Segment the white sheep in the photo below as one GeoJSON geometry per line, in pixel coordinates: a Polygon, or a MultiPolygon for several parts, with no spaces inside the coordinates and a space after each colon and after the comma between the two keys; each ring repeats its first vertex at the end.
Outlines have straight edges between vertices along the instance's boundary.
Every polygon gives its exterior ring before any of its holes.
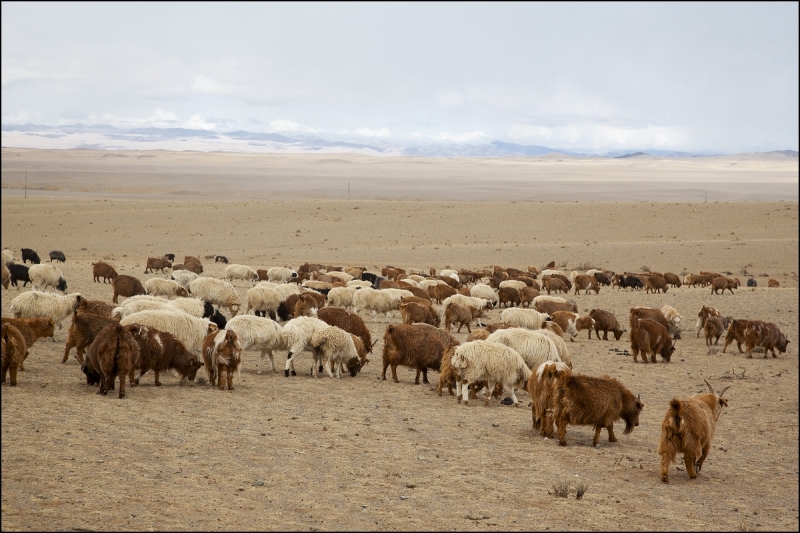
{"type": "Polygon", "coordinates": [[[528,367],[533,371],[546,361],[561,361],[555,343],[545,334],[541,334],[541,330],[535,331],[522,328],[510,328],[497,330],[486,338],[487,341],[498,342],[512,348],[520,354],[528,367]]]}
{"type": "Polygon", "coordinates": [[[549,337],[555,344],[558,351],[559,358],[571,368],[573,368],[572,361],[567,346],[563,337],[548,329],[541,329],[536,331],[533,333],[543,334],[549,337]]]}
{"type": "Polygon", "coordinates": [[[298,277],[297,272],[288,268],[282,267],[270,267],[267,272],[268,280],[272,282],[279,283],[287,283],[290,279],[298,277]]]}
{"type": "Polygon", "coordinates": [[[171,275],[171,279],[175,281],[184,288],[188,291],[190,282],[199,277],[196,273],[185,270],[179,269],[180,270],[173,271],[171,275]]]}
{"type": "Polygon", "coordinates": [[[533,302],[535,307],[538,302],[543,301],[553,302],[558,303],[567,303],[566,299],[556,296],[543,295],[539,295],[534,298],[533,302]]]}
{"type": "Polygon", "coordinates": [[[151,300],[136,300],[138,301],[128,303],[126,300],[127,305],[120,305],[112,310],[112,317],[118,317],[121,319],[138,312],[148,310],[153,310],[170,309],[169,302],[168,300],[161,301],[151,300]]]}
{"type": "Polygon", "coordinates": [[[444,281],[437,279],[423,279],[418,283],[419,287],[427,292],[428,291],[428,287],[437,285],[445,283],[444,281]]]}
{"type": "Polygon", "coordinates": [[[246,304],[246,308],[245,313],[253,312],[254,315],[257,312],[262,312],[266,315],[274,319],[277,317],[277,310],[283,300],[282,294],[273,288],[261,287],[256,286],[248,290],[245,296],[246,304]]]}
{"type": "Polygon", "coordinates": [[[354,276],[351,275],[345,272],[333,271],[328,273],[329,276],[336,278],[341,282],[346,284],[351,281],[354,280],[354,276]]]}
{"type": "Polygon", "coordinates": [[[470,288],[470,294],[472,297],[481,298],[492,302],[493,305],[497,305],[499,302],[499,298],[497,293],[488,284],[478,283],[470,288]]]}
{"type": "Polygon", "coordinates": [[[333,287],[328,293],[327,298],[329,306],[340,307],[348,310],[353,307],[353,297],[355,293],[360,287],[349,286],[347,287],[333,287]]]}
{"type": "Polygon", "coordinates": [[[236,332],[241,343],[243,352],[249,348],[254,348],[261,351],[257,366],[256,374],[262,374],[261,367],[265,355],[269,356],[273,373],[277,371],[274,361],[273,350],[281,350],[286,348],[283,335],[283,328],[277,323],[271,319],[247,315],[240,315],[233,318],[227,322],[226,329],[236,332]]]}
{"type": "Polygon", "coordinates": [[[223,279],[228,280],[232,283],[235,280],[242,280],[252,284],[258,281],[259,277],[256,271],[249,266],[238,264],[229,264],[224,270],[224,274],[223,279]]]}
{"type": "MultiPolygon", "coordinates": [[[[46,293],[33,290],[21,294],[13,299],[10,305],[10,311],[14,318],[27,318],[46,317],[52,319],[55,325],[62,329],[61,321],[73,314],[83,299],[80,293],[74,293],[65,295],[46,293]]],[[[52,339],[55,341],[55,334],[52,339]]]]}
{"type": "Polygon", "coordinates": [[[349,287],[372,287],[372,283],[368,281],[364,280],[359,280],[355,279],[350,281],[345,284],[349,287]]]}
{"type": "Polygon", "coordinates": [[[457,270],[447,269],[443,269],[443,270],[439,272],[439,276],[443,278],[444,277],[448,277],[455,280],[456,281],[460,281],[457,270]]]}
{"type": "Polygon", "coordinates": [[[294,356],[309,348],[310,350],[310,344],[311,338],[316,331],[330,327],[327,323],[315,317],[300,316],[289,321],[283,326],[283,332],[284,346],[288,347],[288,352],[285,369],[285,377],[289,376],[290,368],[292,376],[296,375],[294,364],[294,356]]]}
{"type": "Polygon", "coordinates": [[[398,279],[398,284],[401,281],[410,285],[414,287],[419,287],[419,285],[417,281],[409,279],[410,278],[404,278],[399,280],[398,279]]]}
{"type": "Polygon", "coordinates": [[[295,294],[299,295],[301,293],[300,289],[298,285],[294,283],[282,283],[275,286],[274,289],[280,293],[284,302],[290,295],[295,294]]]}
{"type": "Polygon", "coordinates": [[[67,285],[62,272],[57,267],[47,264],[37,264],[30,267],[28,273],[32,285],[36,290],[45,291],[49,286],[55,290],[66,291],[67,285]]]}
{"type": "Polygon", "coordinates": [[[315,280],[304,280],[301,285],[310,289],[323,290],[329,290],[332,288],[332,284],[328,282],[319,281],[315,280]]]}
{"type": "Polygon", "coordinates": [[[586,270],[586,275],[594,277],[595,274],[598,273],[602,273],[602,270],[595,269],[591,269],[587,271],[586,270]]]}
{"type": "Polygon", "coordinates": [[[401,289],[389,289],[379,290],[368,288],[362,288],[354,293],[353,298],[353,306],[356,313],[363,309],[368,310],[373,312],[373,322],[376,322],[378,313],[382,313],[386,315],[388,323],[391,316],[391,312],[395,310],[399,310],[400,298],[407,296],[413,296],[412,292],[401,289]]]}
{"type": "Polygon", "coordinates": [[[6,249],[2,251],[2,266],[7,266],[9,262],[10,263],[14,261],[13,251],[6,249]]]}
{"type": "Polygon", "coordinates": [[[121,320],[120,324],[124,326],[131,324],[140,324],[164,332],[169,333],[182,342],[188,350],[200,350],[207,334],[217,330],[216,324],[205,318],[198,318],[176,309],[162,309],[160,310],[146,310],[131,314],[121,320]]]}
{"type": "Polygon", "coordinates": [[[551,275],[558,274],[566,277],[563,271],[559,270],[551,269],[544,269],[540,274],[540,276],[551,275]]]}
{"type": "Polygon", "coordinates": [[[360,360],[351,334],[335,326],[316,331],[312,336],[310,343],[313,350],[314,364],[312,368],[312,375],[316,378],[318,365],[324,368],[329,377],[333,377],[329,362],[333,363],[336,369],[336,377],[341,379],[341,370],[342,364],[349,369],[357,366],[360,360]]]}
{"type": "Polygon", "coordinates": [[[680,324],[683,317],[679,313],[675,308],[667,304],[666,304],[660,308],[660,309],[670,325],[669,331],[673,336],[680,332],[680,324]]]}
{"type": "Polygon", "coordinates": [[[144,283],[144,288],[148,295],[169,297],[188,297],[188,293],[187,289],[180,285],[177,281],[165,279],[157,277],[153,277],[144,283]]]}
{"type": "Polygon", "coordinates": [[[218,306],[218,308],[225,307],[231,312],[232,316],[236,316],[241,305],[241,302],[235,288],[230,283],[212,278],[206,277],[201,277],[194,280],[190,283],[190,290],[193,296],[218,306]]]}
{"type": "Polygon", "coordinates": [[[500,282],[499,287],[502,288],[507,287],[514,288],[520,291],[528,286],[522,281],[516,280],[504,280],[500,282]]]}
{"type": "Polygon", "coordinates": [[[409,274],[406,279],[412,281],[413,281],[418,284],[424,280],[427,279],[423,276],[418,274],[414,274],[410,272],[410,270],[418,270],[416,269],[410,269],[409,274]]]}
{"type": "Polygon", "coordinates": [[[504,344],[489,341],[477,340],[457,346],[450,362],[458,374],[457,387],[458,404],[462,401],[467,405],[469,400],[469,385],[482,381],[487,382],[489,392],[484,403],[488,405],[491,398],[495,383],[501,383],[504,389],[510,391],[514,406],[520,406],[514,390],[516,385],[523,389],[532,373],[519,353],[504,344]]]}
{"type": "Polygon", "coordinates": [[[201,300],[194,298],[177,298],[168,302],[169,306],[182,311],[194,317],[201,318],[208,313],[213,312],[213,308],[209,303],[207,308],[207,304],[201,300]]]}
{"type": "Polygon", "coordinates": [[[504,310],[501,314],[501,321],[514,327],[520,327],[535,330],[540,329],[543,322],[550,318],[548,314],[539,312],[533,309],[525,309],[517,307],[512,307],[504,310]]]}

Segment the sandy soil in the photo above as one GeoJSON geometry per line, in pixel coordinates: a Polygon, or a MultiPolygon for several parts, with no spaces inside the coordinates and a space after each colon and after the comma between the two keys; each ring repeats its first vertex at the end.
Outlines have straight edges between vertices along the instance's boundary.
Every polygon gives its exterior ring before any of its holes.
{"type": "MultiPolygon", "coordinates": [[[[708,289],[671,288],[665,296],[603,289],[599,295],[573,295],[583,313],[595,307],[611,310],[625,323],[630,306],[671,304],[684,314],[686,329],[671,363],[641,365],[611,350],[629,348],[627,333],[619,342],[588,340],[583,334],[569,346],[577,372],[615,375],[646,404],[638,428],[611,445],[603,432],[599,449],[591,448],[592,428],[569,427],[567,448],[533,434],[524,391],[521,408],[478,402],[467,407],[425,385],[413,385],[413,371],[401,369],[399,384],[380,380],[382,341],[358,378],[309,378],[310,355],[299,356],[297,377],[255,373],[257,352],[248,351],[234,392],[220,392],[206,385],[179,387],[177,377],[166,376],[160,389],[149,376],[123,400],[98,396],[86,385],[75,358],[61,365],[68,319],[55,338],[37,341],[15,388],[2,386],[2,529],[238,529],[349,530],[378,529],[518,530],[547,529],[667,530],[798,529],[798,203],[618,203],[299,201],[178,201],[59,197],[21,198],[2,194],[2,248],[32,247],[43,257],[54,248],[68,256],[62,268],[71,292],[110,301],[111,286],[92,282],[91,262],[104,259],[142,280],[146,257],[171,252],[178,256],[219,254],[256,268],[313,261],[341,265],[436,267],[540,266],[552,260],[568,269],[591,265],[622,271],[646,266],[659,271],[728,270],[744,280],[743,270],[755,275],[760,287],[713,297],[708,289]],[[661,421],[670,398],[706,391],[703,377],[719,388],[729,385],[730,406],[720,417],[713,449],[698,480],[673,466],[669,486],[659,482],[657,449],[661,421]],[[736,352],[708,354],[703,340],[694,338],[694,319],[702,304],[712,304],[726,315],[775,321],[792,341],[779,359],[748,358],[736,352]],[[557,498],[547,492],[559,480],[587,483],[582,500],[557,498]],[[766,289],[767,277],[779,278],[782,289],[766,289]]],[[[204,261],[206,275],[221,277],[224,265],[204,261]]],[[[2,290],[3,315],[20,290],[2,290]]],[[[381,338],[386,325],[366,317],[374,338],[381,338]]],[[[500,320],[496,309],[487,320],[500,320]]]]}

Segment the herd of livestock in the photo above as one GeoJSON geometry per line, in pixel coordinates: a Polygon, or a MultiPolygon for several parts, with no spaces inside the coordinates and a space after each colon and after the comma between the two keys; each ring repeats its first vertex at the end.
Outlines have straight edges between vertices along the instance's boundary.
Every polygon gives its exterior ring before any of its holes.
{"type": "MultiPolygon", "coordinates": [[[[72,318],[62,362],[66,362],[72,348],[89,385],[97,385],[103,395],[119,381],[119,398],[124,398],[126,375],[130,385],[138,385],[143,375],[152,370],[158,387],[160,373],[173,369],[185,381],[194,381],[199,368],[204,366],[211,385],[231,390],[243,349],[259,349],[258,375],[266,355],[275,373],[274,351],[288,351],[283,375],[296,375],[295,360],[304,350],[312,353],[311,374],[358,376],[375,344],[359,312],[385,315],[387,324],[383,337],[383,380],[389,367],[396,383],[398,365],[416,369],[416,384],[431,369],[439,373],[438,395],[446,388],[466,405],[485,389],[485,403],[509,393],[504,401],[518,405],[515,388],[525,389],[531,400],[533,430],[551,438],[556,434],[564,446],[567,424],[595,427],[594,445],[605,427],[610,442],[616,442],[612,423],[624,419],[626,435],[638,425],[643,402],[615,378],[581,375],[574,371],[565,338],[572,340],[583,330],[607,340],[610,331],[617,340],[628,331],[634,361],[670,361],[683,317],[672,307],[631,307],[627,327],[622,327],[613,313],[599,308],[580,316],[576,303],[557,294],[598,292],[604,286],[658,293],[683,285],[709,287],[713,293],[737,290],[741,281],[716,272],[683,275],[652,272],[619,274],[605,270],[563,273],[552,263],[545,268],[466,270],[427,270],[384,267],[379,275],[359,266],[340,267],[305,263],[296,270],[280,266],[258,271],[245,265],[227,264],[223,280],[204,275],[201,260],[187,255],[182,264],[174,264],[174,254],[147,259],[145,271],[169,274],[143,282],[134,276],[118,274],[110,263],[92,263],[94,282],[112,284],[112,303],[67,293],[67,281],[53,262],[67,260],[61,251],[50,252],[50,264],[43,264],[34,250],[22,248],[22,264],[15,263],[12,251],[3,250],[2,285],[33,286],[11,301],[11,317],[2,317],[2,380],[14,386],[31,346],[41,337],[52,337],[67,317],[72,318]],[[486,309],[503,308],[500,323],[482,324],[486,309]],[[466,327],[469,337],[461,344],[450,331],[466,327]],[[244,283],[249,288],[242,303],[233,283],[244,283]],[[399,312],[402,323],[390,324],[392,312],[399,312]]],[[[706,381],[710,393],[671,401],[663,422],[658,452],[662,457],[661,480],[668,483],[668,465],[682,452],[689,478],[695,478],[710,450],[717,420],[727,400],[706,381]]],[[[709,346],[725,334],[723,353],[733,341],[751,357],[755,348],[784,353],[789,341],[774,323],[723,317],[717,309],[704,305],[698,314],[696,337],[703,333],[709,346]]],[[[229,263],[224,256],[205,256],[218,262],[229,263]]]]}

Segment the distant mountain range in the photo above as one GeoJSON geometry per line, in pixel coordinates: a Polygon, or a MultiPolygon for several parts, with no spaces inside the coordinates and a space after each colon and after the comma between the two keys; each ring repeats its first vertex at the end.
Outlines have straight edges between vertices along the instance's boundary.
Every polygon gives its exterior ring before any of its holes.
{"type": "MultiPolygon", "coordinates": [[[[570,157],[595,157],[632,158],[645,156],[676,157],[718,156],[724,154],[705,152],[686,152],[644,149],[595,153],[583,153],[543,146],[494,141],[487,144],[407,143],[380,141],[365,143],[348,140],[330,140],[315,136],[299,135],[291,137],[283,134],[251,132],[242,130],[223,132],[184,128],[160,128],[152,127],[123,129],[108,125],[91,125],[76,124],[57,126],[4,124],[0,126],[3,147],[68,149],[75,148],[117,150],[147,149],[281,153],[313,153],[350,152],[375,155],[397,155],[427,157],[469,157],[540,156],[555,153],[570,157]]],[[[779,157],[798,158],[798,152],[793,150],[781,150],[765,153],[779,157]]]]}

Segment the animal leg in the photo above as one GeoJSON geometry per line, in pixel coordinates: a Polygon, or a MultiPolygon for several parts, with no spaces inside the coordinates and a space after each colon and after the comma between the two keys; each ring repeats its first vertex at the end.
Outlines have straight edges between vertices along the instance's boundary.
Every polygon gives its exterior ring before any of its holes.
{"type": "MultiPolygon", "coordinates": [[[[154,370],[155,376],[155,386],[161,386],[161,383],[159,379],[159,372],[158,370],[154,370]]],[[[138,379],[137,382],[138,384],[138,379]]]]}
{"type": "Polygon", "coordinates": [[[227,368],[227,378],[228,388],[229,392],[234,390],[233,383],[233,374],[234,374],[233,370],[229,368],[228,370],[227,368]]]}
{"type": "Polygon", "coordinates": [[[384,362],[381,377],[382,380],[386,380],[386,371],[389,365],[389,363],[388,362],[384,362]]]}
{"type": "Polygon", "coordinates": [[[519,403],[518,399],[515,394],[515,390],[513,386],[511,388],[510,386],[511,392],[511,396],[515,407],[519,407],[519,403]]]}
{"type": "Polygon", "coordinates": [[[592,442],[595,447],[598,445],[600,435],[602,428],[602,426],[596,426],[595,429],[595,434],[592,442]]]}
{"type": "Polygon", "coordinates": [[[422,370],[423,378],[423,384],[429,385],[429,381],[427,377],[427,368],[423,368],[422,370]]]}
{"type": "Polygon", "coordinates": [[[702,454],[700,458],[696,462],[696,472],[698,473],[702,470],[702,466],[710,451],[711,444],[709,441],[702,449],[702,454]]]}
{"type": "Polygon", "coordinates": [[[609,438],[609,442],[617,442],[617,440],[613,432],[613,423],[609,423],[609,424],[606,428],[608,432],[609,438]]]}
{"type": "Polygon", "coordinates": [[[469,400],[469,392],[470,388],[468,383],[465,379],[461,384],[462,399],[465,406],[468,406],[469,400]]]}
{"type": "Polygon", "coordinates": [[[695,468],[695,459],[693,453],[684,453],[684,461],[687,473],[690,479],[694,479],[698,477],[695,468]]]}
{"type": "Polygon", "coordinates": [[[68,358],[69,352],[72,348],[76,346],[75,342],[72,338],[68,338],[67,343],[65,349],[64,355],[62,360],[62,364],[67,362],[68,358]]]}
{"type": "Polygon", "coordinates": [[[558,422],[557,420],[558,429],[559,445],[563,446],[567,445],[565,438],[567,421],[563,417],[559,417],[558,422]]]}
{"type": "Polygon", "coordinates": [[[138,386],[138,380],[136,383],[134,380],[134,375],[135,371],[132,367],[128,373],[129,383],[132,386],[138,386]]]}
{"type": "Polygon", "coordinates": [[[669,469],[670,459],[667,453],[663,453],[662,456],[660,472],[662,482],[669,483],[669,469]]]}
{"type": "Polygon", "coordinates": [[[217,369],[218,373],[218,390],[225,390],[225,386],[227,375],[227,368],[221,364],[217,369]]]}
{"type": "MultiPolygon", "coordinates": [[[[399,381],[396,374],[396,364],[392,364],[391,367],[392,378],[393,382],[398,383],[399,383],[399,381]]],[[[417,379],[416,384],[418,384],[418,378],[419,376],[417,374],[417,379]]]]}
{"type": "Polygon", "coordinates": [[[119,394],[119,399],[121,399],[125,398],[126,394],[125,393],[125,375],[126,374],[122,373],[119,376],[120,387],[119,394]]]}
{"type": "Polygon", "coordinates": [[[456,395],[457,403],[461,404],[462,398],[462,384],[460,380],[456,380],[456,395]]]}

